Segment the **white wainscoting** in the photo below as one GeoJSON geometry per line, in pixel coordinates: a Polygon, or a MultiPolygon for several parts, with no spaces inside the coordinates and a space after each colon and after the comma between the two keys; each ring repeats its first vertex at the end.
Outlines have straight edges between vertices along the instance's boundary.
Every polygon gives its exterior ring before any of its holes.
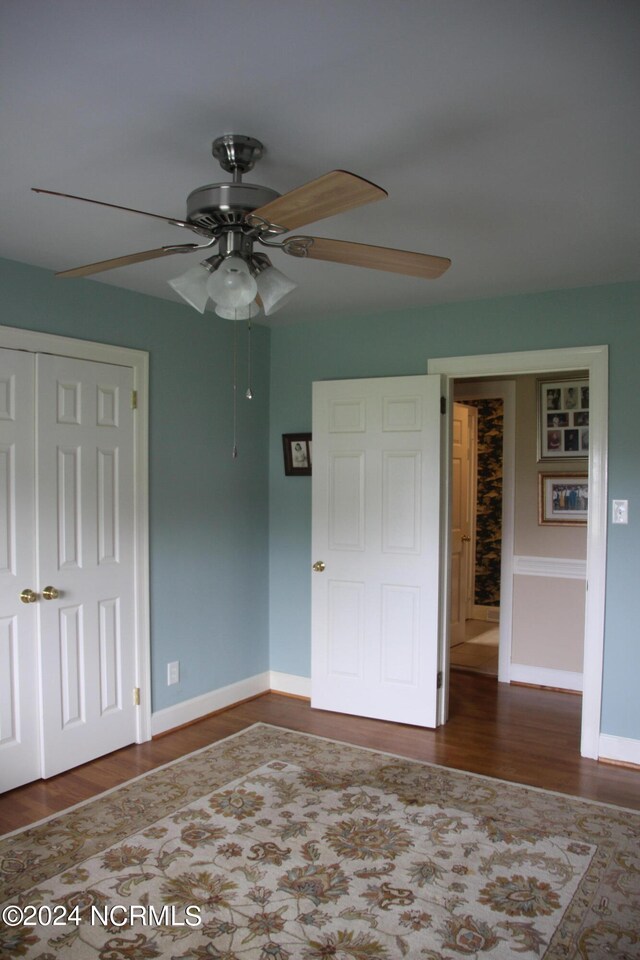
{"type": "MultiPolygon", "coordinates": [[[[513,558],[513,576],[552,578],[550,579],[586,580],[586,561],[582,559],[539,556],[519,556],[513,558]]],[[[509,682],[523,683],[579,692],[583,692],[583,674],[555,668],[549,668],[513,662],[509,666],[509,682]]]]}

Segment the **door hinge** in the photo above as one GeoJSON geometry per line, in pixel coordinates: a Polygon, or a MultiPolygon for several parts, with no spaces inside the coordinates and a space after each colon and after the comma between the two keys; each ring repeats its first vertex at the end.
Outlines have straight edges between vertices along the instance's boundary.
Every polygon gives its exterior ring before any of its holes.
{"type": "Polygon", "coordinates": [[[140,705],[140,688],[136,686],[133,690],[133,703],[136,707],[140,705]]]}
{"type": "Polygon", "coordinates": [[[440,402],[441,415],[442,414],[446,414],[446,398],[442,395],[440,402]]]}
{"type": "Polygon", "coordinates": [[[137,390],[133,390],[132,392],[131,399],[131,409],[136,410],[138,406],[138,394],[137,390]]]}
{"type": "Polygon", "coordinates": [[[443,680],[443,675],[442,671],[438,671],[437,676],[437,689],[441,689],[442,688],[443,680]]]}

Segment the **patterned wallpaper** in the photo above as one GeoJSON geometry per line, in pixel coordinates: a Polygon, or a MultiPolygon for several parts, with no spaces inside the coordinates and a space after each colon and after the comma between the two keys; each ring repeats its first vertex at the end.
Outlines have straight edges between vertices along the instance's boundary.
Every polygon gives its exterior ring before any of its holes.
{"type": "Polygon", "coordinates": [[[459,401],[478,408],[478,450],[476,550],[475,585],[475,604],[498,607],[500,603],[501,521],[502,509],[502,454],[503,432],[503,399],[478,399],[480,400],[459,401]]]}

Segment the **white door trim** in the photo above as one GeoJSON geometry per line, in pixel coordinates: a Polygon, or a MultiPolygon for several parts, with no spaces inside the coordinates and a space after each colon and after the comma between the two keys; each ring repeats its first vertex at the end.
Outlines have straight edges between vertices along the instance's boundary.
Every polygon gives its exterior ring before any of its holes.
{"type": "MultiPolygon", "coordinates": [[[[608,347],[604,345],[474,356],[439,358],[428,360],[427,372],[445,374],[447,395],[452,394],[452,379],[463,377],[484,377],[582,370],[588,371],[590,383],[590,430],[589,475],[590,487],[587,540],[587,578],[588,588],[586,597],[583,677],[584,681],[582,717],[581,756],[597,759],[599,752],[600,724],[601,716],[606,574],[608,437],[608,347]]],[[[449,510],[445,496],[445,510],[449,510]]]]}
{"type": "Polygon", "coordinates": [[[4,326],[0,326],[0,347],[64,356],[129,367],[133,369],[134,388],[137,392],[137,410],[134,419],[134,472],[135,548],[135,603],[136,685],[141,690],[141,704],[136,717],[136,742],[145,742],[151,738],[151,694],[150,661],[148,481],[148,388],[149,360],[147,352],[138,350],[4,326]]]}
{"type": "Polygon", "coordinates": [[[503,449],[501,557],[498,682],[508,682],[512,679],[510,674],[512,635],[513,596],[514,523],[515,487],[515,404],[516,394],[515,381],[483,381],[478,382],[455,384],[455,399],[470,399],[499,398],[503,400],[503,449]]]}

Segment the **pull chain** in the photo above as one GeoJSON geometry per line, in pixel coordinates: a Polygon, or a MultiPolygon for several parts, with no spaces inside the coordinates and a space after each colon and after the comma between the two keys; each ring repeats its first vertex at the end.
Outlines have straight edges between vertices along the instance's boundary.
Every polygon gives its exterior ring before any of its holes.
{"type": "Polygon", "coordinates": [[[248,400],[252,400],[253,396],[251,384],[252,379],[251,372],[251,333],[252,329],[251,322],[249,318],[248,323],[248,362],[247,360],[248,368],[248,387],[245,395],[248,400]]]}
{"type": "Polygon", "coordinates": [[[238,456],[237,439],[237,322],[234,318],[233,356],[233,438],[232,459],[236,460],[238,456]]]}

